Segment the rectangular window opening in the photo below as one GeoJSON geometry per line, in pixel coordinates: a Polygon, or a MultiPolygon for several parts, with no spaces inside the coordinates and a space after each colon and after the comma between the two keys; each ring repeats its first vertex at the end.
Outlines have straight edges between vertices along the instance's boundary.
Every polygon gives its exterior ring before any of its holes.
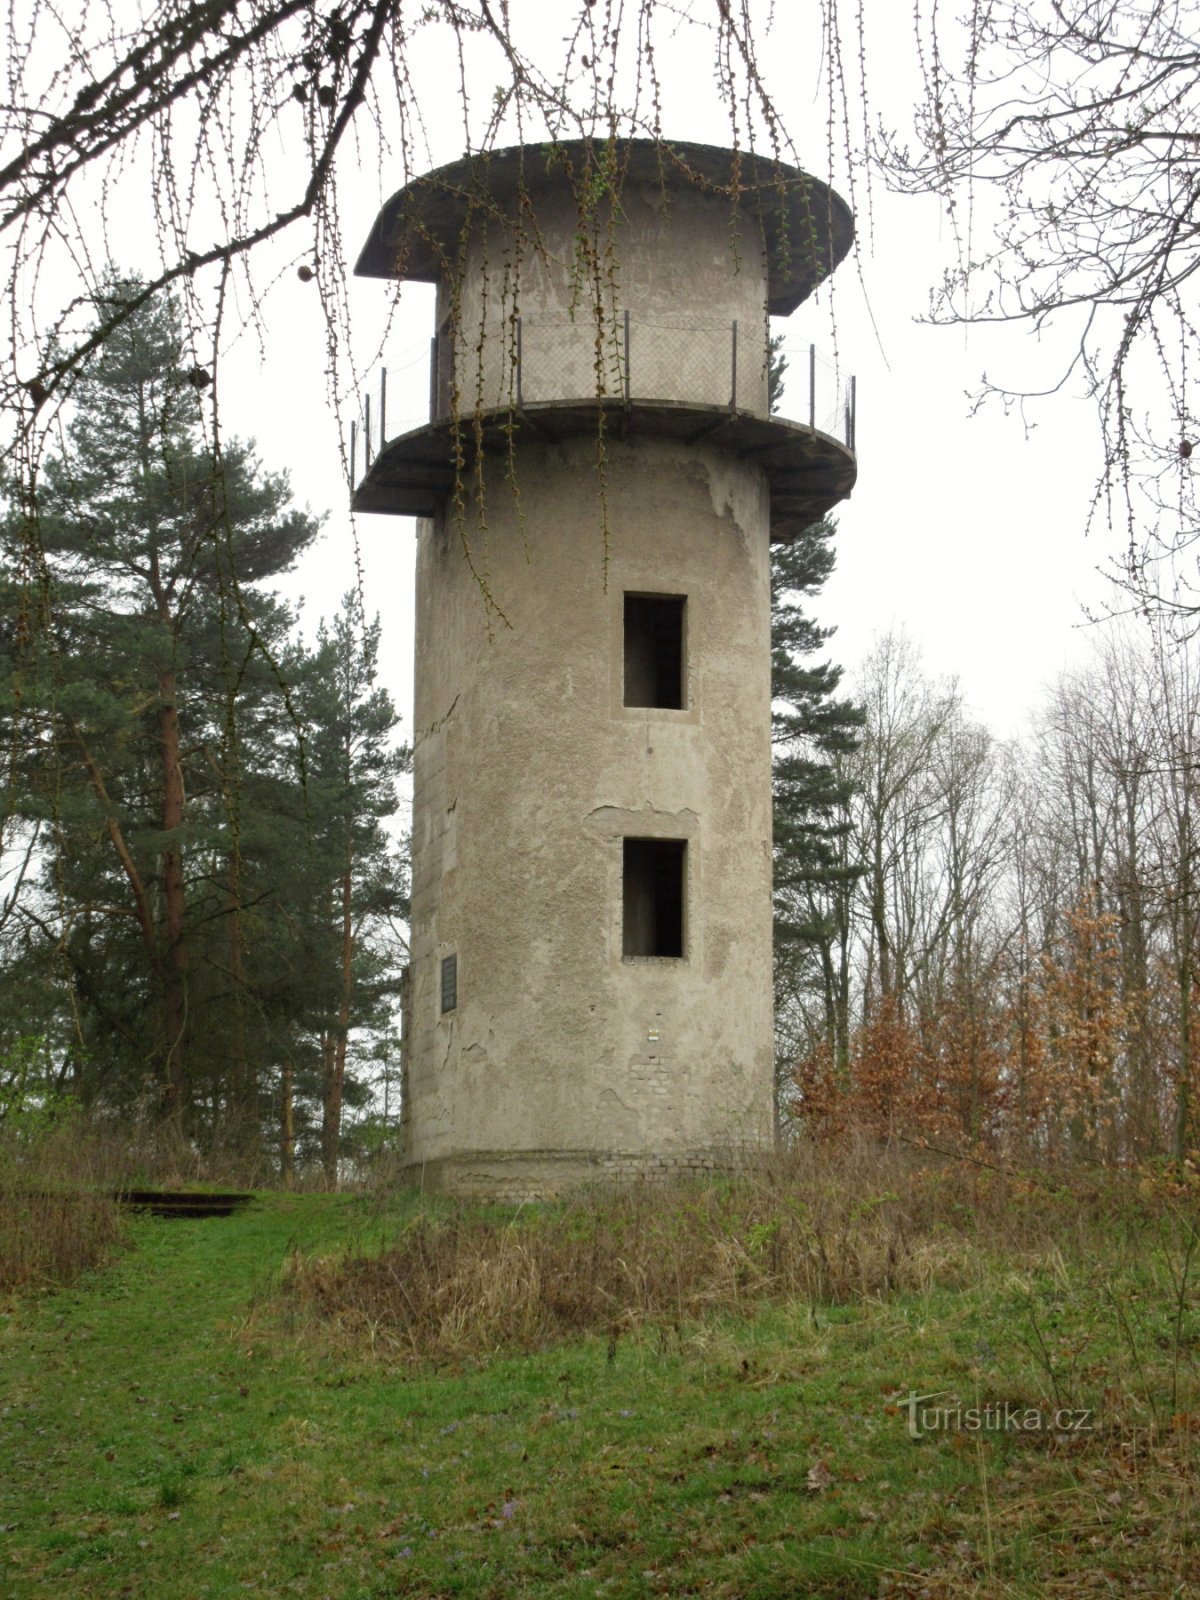
{"type": "Polygon", "coordinates": [[[450,954],[441,959],[441,1013],[444,1014],[455,1010],[457,1006],[457,954],[450,954]]]}
{"type": "Polygon", "coordinates": [[[685,709],[685,596],[626,594],[624,598],[624,705],[633,707],[685,709]]]}
{"type": "Polygon", "coordinates": [[[686,858],[687,845],[685,840],[625,838],[624,843],[623,876],[623,953],[624,957],[682,957],[684,953],[686,858]]]}

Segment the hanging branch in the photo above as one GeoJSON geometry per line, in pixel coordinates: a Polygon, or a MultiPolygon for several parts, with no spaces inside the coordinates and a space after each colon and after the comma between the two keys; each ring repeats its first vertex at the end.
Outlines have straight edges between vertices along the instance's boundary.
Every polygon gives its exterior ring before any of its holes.
{"type": "Polygon", "coordinates": [[[1112,573],[1140,606],[1167,607],[1191,625],[1200,612],[1200,571],[1192,547],[1200,531],[1190,459],[1200,426],[1195,372],[1200,313],[1196,287],[1200,261],[1200,10],[1195,0],[1008,0],[974,1],[964,22],[947,19],[930,0],[918,0],[915,26],[926,91],[915,121],[916,147],[902,133],[883,133],[876,148],[892,184],[903,193],[935,193],[946,207],[957,256],[931,300],[931,321],[955,324],[1015,324],[1061,339],[1061,354],[1048,382],[1022,383],[1019,354],[1013,376],[983,375],[976,398],[1018,404],[1081,390],[1095,402],[1103,456],[1092,511],[1123,534],[1127,552],[1112,573]]]}

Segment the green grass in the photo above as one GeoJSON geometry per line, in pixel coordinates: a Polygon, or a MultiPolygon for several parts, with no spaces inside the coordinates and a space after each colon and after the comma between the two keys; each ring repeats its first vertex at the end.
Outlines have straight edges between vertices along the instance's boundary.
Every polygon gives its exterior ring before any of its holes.
{"type": "Polygon", "coordinates": [[[749,1600],[875,1596],[1183,1595],[1200,1592],[1196,1472],[1200,1311],[1193,1287],[1172,1297],[1180,1243],[1170,1219],[1111,1227],[1103,1250],[978,1257],[973,1273],[942,1285],[933,1265],[921,1290],[836,1305],[764,1304],[752,1321],[728,1315],[577,1339],[547,1350],[400,1366],[363,1329],[352,1343],[279,1290],[290,1256],[373,1248],[417,1209],[403,1200],[389,1216],[349,1197],[269,1196],[231,1219],[131,1222],[131,1251],[69,1290],[20,1303],[0,1320],[0,1586],[3,1596],[318,1596],[623,1597],[698,1594],[749,1600]],[[1078,1439],[943,1433],[911,1441],[900,1400],[908,1390],[1094,1409],[1097,1429],[1078,1439]]]}

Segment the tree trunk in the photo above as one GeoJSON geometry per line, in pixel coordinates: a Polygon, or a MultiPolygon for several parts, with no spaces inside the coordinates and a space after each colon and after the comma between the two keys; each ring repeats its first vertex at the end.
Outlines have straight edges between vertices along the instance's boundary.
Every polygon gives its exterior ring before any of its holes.
{"type": "Polygon", "coordinates": [[[337,1163],[341,1105],[340,1085],[336,1082],[336,1064],[337,1056],[335,1030],[327,1027],[321,1034],[322,1085],[322,1114],[321,1147],[323,1175],[327,1189],[335,1189],[337,1182],[337,1163]]]}
{"type": "Polygon", "coordinates": [[[336,1189],[352,986],[353,964],[352,874],[350,868],[350,843],[348,839],[345,867],[340,886],[341,918],[341,962],[337,1024],[332,1035],[328,1035],[324,1052],[325,1076],[322,1139],[324,1174],[327,1187],[336,1189]]]}
{"type": "Polygon", "coordinates": [[[232,995],[230,1052],[231,1096],[235,1133],[239,1146],[249,1149],[258,1148],[260,1132],[255,1090],[248,1061],[245,1030],[245,980],[240,898],[240,864],[236,850],[229,856],[228,889],[228,963],[233,988],[232,995]]]}
{"type": "Polygon", "coordinates": [[[132,894],[136,916],[151,967],[156,969],[158,962],[158,947],[150,901],[134,860],[125,839],[99,768],[74,723],[70,723],[72,734],[81,752],[83,763],[93,789],[105,813],[106,828],[132,894]]]}
{"type": "Polygon", "coordinates": [[[294,1183],[295,1153],[293,1083],[293,1065],[288,1059],[282,1068],[281,1081],[280,1125],[280,1173],[282,1186],[286,1189],[291,1189],[294,1183]]]}
{"type": "MultiPolygon", "coordinates": [[[[164,1041],[164,1075],[168,1118],[177,1124],[182,1122],[186,1079],[187,980],[188,954],[185,938],[185,887],[182,849],[178,838],[168,842],[161,859],[165,958],[162,966],[164,1041]]],[[[164,834],[176,834],[184,822],[185,798],[181,759],[175,673],[169,670],[159,673],[159,728],[162,768],[162,799],[161,822],[164,834]]]]}
{"type": "Polygon", "coordinates": [[[1192,1099],[1192,991],[1195,980],[1193,948],[1192,903],[1192,841],[1190,835],[1190,795],[1186,789],[1178,829],[1180,925],[1178,974],[1179,994],[1179,1064],[1177,1080],[1174,1149],[1177,1177],[1182,1180],[1191,1142],[1192,1099]]]}

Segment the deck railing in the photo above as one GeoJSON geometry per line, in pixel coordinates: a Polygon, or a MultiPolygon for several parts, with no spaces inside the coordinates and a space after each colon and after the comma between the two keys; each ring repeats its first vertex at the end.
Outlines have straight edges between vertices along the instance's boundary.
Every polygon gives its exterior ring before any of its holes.
{"type": "MultiPolygon", "coordinates": [[[[737,324],[638,319],[626,313],[599,325],[585,317],[526,315],[495,324],[466,351],[446,333],[433,338],[428,355],[427,408],[415,411],[422,348],[412,346],[390,370],[385,368],[364,399],[350,441],[352,483],[365,473],[387,440],[455,414],[465,419],[480,411],[603,398],[625,402],[691,403],[766,416],[768,412],[766,352],[760,324],[752,335],[737,324]]],[[[781,351],[787,362],[781,418],[832,436],[855,449],[856,383],[812,346],[787,345],[781,351]]]]}

